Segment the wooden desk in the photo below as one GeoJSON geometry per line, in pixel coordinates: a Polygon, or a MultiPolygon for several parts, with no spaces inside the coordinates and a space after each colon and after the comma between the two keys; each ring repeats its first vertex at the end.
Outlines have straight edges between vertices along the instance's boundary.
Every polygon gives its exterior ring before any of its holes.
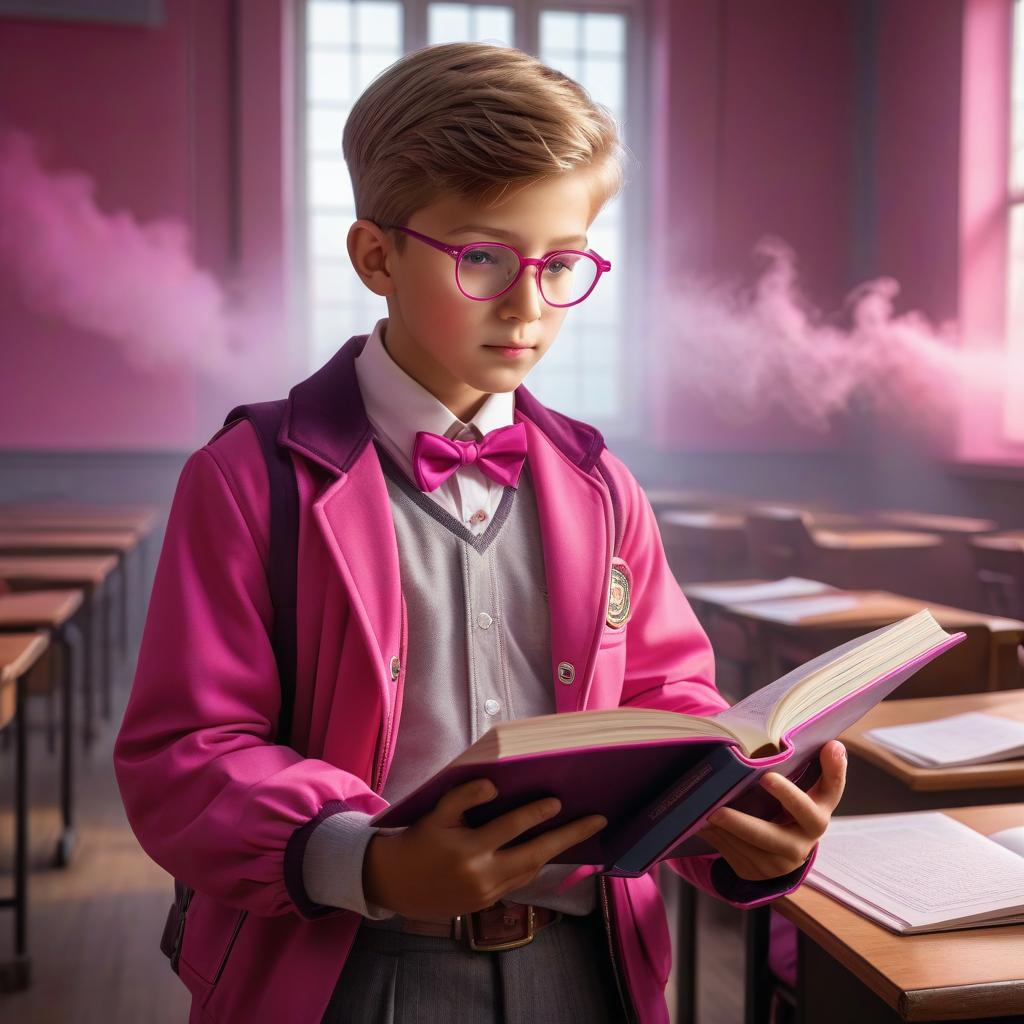
{"type": "MultiPolygon", "coordinates": [[[[1024,1015],[1024,924],[905,936],[895,935],[825,895],[806,885],[771,906],[798,927],[798,994],[803,1020],[811,1024],[888,1024],[901,1021],[979,1020],[997,1016],[1020,1021],[1024,1015]]],[[[952,808],[946,813],[985,834],[1024,823],[1024,803],[952,808]]]]}
{"type": "Polygon", "coordinates": [[[969,536],[997,531],[998,525],[994,520],[982,518],[930,513],[921,511],[892,509],[894,510],[874,510],[866,514],[874,521],[901,529],[919,530],[951,535],[956,534],[969,536]]]}
{"type": "MultiPolygon", "coordinates": [[[[738,603],[697,597],[688,586],[682,587],[702,622],[712,608],[716,613],[755,627],[764,652],[763,678],[755,683],[762,686],[799,664],[842,643],[927,608],[945,630],[967,632],[967,639],[941,658],[923,668],[894,694],[895,699],[981,691],[1014,689],[1022,686],[1021,669],[1017,648],[1024,638],[1024,623],[887,592],[831,589],[827,596],[846,597],[855,602],[852,607],[799,617],[796,621],[773,606],[773,600],[738,603]]],[[[810,610],[822,594],[785,599],[791,609],[805,603],[810,610]]],[[[731,582],[738,588],[768,581],[744,580],[731,582]]]]}
{"type": "MultiPolygon", "coordinates": [[[[45,690],[51,699],[58,680],[62,699],[60,794],[62,826],[54,858],[55,867],[64,867],[70,862],[74,846],[74,691],[82,687],[84,656],[83,635],[74,620],[85,599],[83,590],[31,591],[0,594],[0,634],[31,630],[45,630],[50,640],[51,672],[45,690]]],[[[43,687],[25,687],[25,694],[40,692],[43,687]]],[[[53,752],[52,724],[49,744],[53,752]]]]}
{"type": "Polygon", "coordinates": [[[673,509],[661,513],[657,519],[669,563],[677,580],[710,578],[727,579],[749,572],[745,518],[742,514],[716,510],[685,510],[673,509]]]}
{"type": "Polygon", "coordinates": [[[113,554],[119,557],[118,568],[113,578],[119,591],[120,653],[120,669],[126,671],[131,642],[132,626],[130,619],[130,608],[143,600],[141,556],[138,530],[79,530],[47,531],[11,528],[0,522],[0,555],[66,555],[113,554]],[[139,589],[136,594],[130,593],[129,581],[133,576],[139,589]]]}
{"type": "MultiPolygon", "coordinates": [[[[973,804],[981,803],[976,794],[980,789],[1012,787],[1024,792],[1024,758],[981,764],[936,768],[913,765],[864,735],[868,731],[879,727],[927,721],[976,711],[995,714],[1024,721],[1024,690],[980,693],[881,702],[840,736],[849,752],[880,768],[914,794],[942,793],[947,803],[952,790],[968,790],[973,804]]],[[[903,807],[925,809],[916,802],[903,807]]]]}
{"type": "Polygon", "coordinates": [[[92,721],[94,687],[97,680],[103,683],[104,717],[109,719],[112,713],[112,608],[106,582],[117,566],[117,556],[100,554],[87,556],[0,556],[0,577],[15,591],[80,588],[87,592],[83,628],[89,638],[90,656],[86,659],[83,686],[86,707],[87,741],[90,747],[94,737],[88,724],[92,721]]]}
{"type": "Polygon", "coordinates": [[[0,728],[13,723],[15,734],[15,783],[14,787],[15,819],[14,896],[0,899],[0,908],[14,910],[14,958],[0,963],[0,992],[22,989],[30,985],[31,965],[28,949],[27,927],[28,909],[28,826],[27,757],[28,751],[26,722],[25,687],[27,676],[47,650],[49,640],[45,632],[32,633],[0,634],[0,728]]]}

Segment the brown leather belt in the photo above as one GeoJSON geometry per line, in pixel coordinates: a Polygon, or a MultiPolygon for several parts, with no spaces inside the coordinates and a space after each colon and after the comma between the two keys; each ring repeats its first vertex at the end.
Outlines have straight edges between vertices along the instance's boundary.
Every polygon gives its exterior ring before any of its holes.
{"type": "Polygon", "coordinates": [[[443,921],[404,919],[400,930],[412,933],[465,941],[469,949],[476,951],[498,951],[516,948],[529,944],[540,929],[560,919],[562,914],[549,908],[501,900],[487,908],[443,921]]]}

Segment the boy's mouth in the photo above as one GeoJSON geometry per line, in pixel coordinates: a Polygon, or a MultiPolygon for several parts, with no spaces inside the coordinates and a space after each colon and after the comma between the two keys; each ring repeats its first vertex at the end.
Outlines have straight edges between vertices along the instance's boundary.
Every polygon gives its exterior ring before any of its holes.
{"type": "Polygon", "coordinates": [[[523,357],[525,353],[532,350],[535,346],[521,345],[485,345],[484,347],[507,358],[512,358],[523,357]]]}

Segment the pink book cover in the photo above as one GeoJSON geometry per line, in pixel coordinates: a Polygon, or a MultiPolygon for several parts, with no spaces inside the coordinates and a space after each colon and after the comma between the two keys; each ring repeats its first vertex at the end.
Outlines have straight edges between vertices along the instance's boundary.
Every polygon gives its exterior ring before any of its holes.
{"type": "MultiPolygon", "coordinates": [[[[380,812],[371,823],[381,827],[406,827],[418,821],[451,787],[479,778],[489,778],[499,790],[495,798],[466,812],[464,820],[474,827],[532,800],[554,795],[562,802],[559,814],[518,837],[516,843],[588,814],[601,813],[609,824],[596,835],[554,857],[556,863],[598,865],[608,874],[638,875],[662,858],[710,853],[712,849],[695,835],[715,808],[724,804],[769,820],[784,813],[775,798],[755,783],[763,773],[774,769],[808,790],[821,772],[816,752],[828,741],[836,737],[923,666],[966,638],[962,632],[950,635],[921,654],[864,685],[782,734],[779,753],[749,759],[732,738],[690,736],[650,741],[598,745],[512,756],[483,763],[447,765],[406,797],[380,812]]],[[[745,718],[764,718],[782,695],[809,673],[891,626],[858,637],[822,654],[713,717],[724,722],[745,718]]]]}

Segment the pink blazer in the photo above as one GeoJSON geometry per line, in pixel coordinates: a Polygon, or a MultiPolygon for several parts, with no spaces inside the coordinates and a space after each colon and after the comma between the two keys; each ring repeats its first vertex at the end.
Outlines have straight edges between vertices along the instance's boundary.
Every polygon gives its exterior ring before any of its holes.
{"type": "MultiPolygon", "coordinates": [[[[302,852],[313,826],[340,809],[377,812],[401,720],[407,635],[397,549],[388,495],[357,385],[353,363],[367,336],[353,337],[324,367],[292,389],[279,440],[291,449],[299,487],[298,652],[293,748],[273,743],[281,693],[269,635],[267,474],[258,442],[247,420],[224,428],[187,460],[179,479],[155,578],[134,683],[113,755],[117,779],[131,828],[152,860],[194,888],[179,973],[193,994],[190,1022],[320,1022],[360,921],[355,913],[312,903],[302,886],[302,852]],[[402,667],[392,680],[392,658],[402,667]]],[[[715,687],[711,646],[667,565],[655,519],[641,487],[593,428],[549,410],[521,386],[516,393],[516,420],[525,423],[542,533],[551,618],[551,684],[559,712],[628,704],[707,714],[728,706],[715,687]],[[621,631],[605,626],[613,529],[612,495],[617,493],[623,530],[619,554],[632,574],[632,617],[621,631]],[[558,679],[562,661],[576,668],[570,684],[558,679]]],[[[602,886],[609,941],[625,997],[642,1024],[668,1021],[663,993],[670,967],[670,937],[659,891],[649,875],[635,879],[606,878],[602,886]]],[[[735,906],[751,907],[796,888],[808,868],[775,884],[744,882],[709,855],[670,863],[685,879],[735,906]]]]}

